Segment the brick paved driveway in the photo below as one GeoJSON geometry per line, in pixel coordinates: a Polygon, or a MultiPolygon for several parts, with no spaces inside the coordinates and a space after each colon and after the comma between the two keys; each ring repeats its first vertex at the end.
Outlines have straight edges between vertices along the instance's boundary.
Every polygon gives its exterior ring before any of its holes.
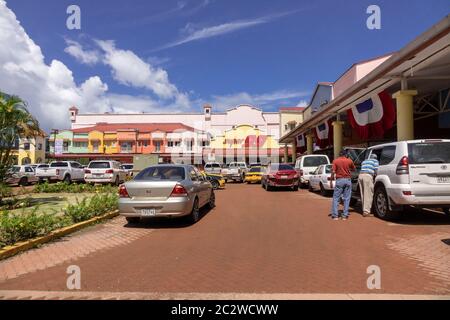
{"type": "Polygon", "coordinates": [[[450,245],[446,244],[450,238],[450,220],[441,214],[410,209],[407,217],[398,223],[385,222],[375,218],[364,218],[354,211],[348,221],[332,221],[328,216],[330,200],[302,189],[298,192],[286,191],[265,192],[259,185],[229,184],[226,190],[216,191],[217,207],[205,215],[198,224],[190,226],[181,221],[160,221],[131,226],[121,217],[74,234],[56,242],[0,262],[0,296],[11,297],[6,290],[23,290],[37,292],[43,297],[42,291],[66,291],[67,267],[74,264],[81,268],[82,292],[95,292],[96,297],[109,296],[117,292],[165,294],[176,293],[223,293],[266,294],[337,293],[354,294],[363,293],[418,294],[450,294],[450,245]],[[378,265],[381,269],[382,290],[368,290],[366,284],[368,275],[366,271],[369,265],[378,265]]]}

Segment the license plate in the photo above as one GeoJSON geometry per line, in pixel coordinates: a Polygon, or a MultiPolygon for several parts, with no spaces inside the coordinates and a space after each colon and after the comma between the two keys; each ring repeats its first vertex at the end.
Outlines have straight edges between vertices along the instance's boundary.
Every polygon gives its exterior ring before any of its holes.
{"type": "Polygon", "coordinates": [[[156,209],[141,209],[141,215],[145,217],[154,216],[156,215],[156,209]]]}
{"type": "Polygon", "coordinates": [[[285,176],[281,176],[281,179],[288,179],[288,176],[284,175],[285,176]]]}
{"type": "Polygon", "coordinates": [[[437,177],[437,183],[450,183],[450,177],[437,177]]]}

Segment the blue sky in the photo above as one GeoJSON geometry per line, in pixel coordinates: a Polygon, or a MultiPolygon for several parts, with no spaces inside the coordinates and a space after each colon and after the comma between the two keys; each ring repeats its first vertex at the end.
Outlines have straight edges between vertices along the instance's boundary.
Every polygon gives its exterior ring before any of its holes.
{"type": "MultiPolygon", "coordinates": [[[[74,90],[79,90],[87,79],[95,78],[95,95],[109,95],[109,108],[115,111],[148,111],[165,109],[199,111],[203,103],[210,102],[220,110],[238,103],[253,103],[266,110],[277,110],[279,106],[291,106],[308,101],[316,83],[320,81],[334,81],[354,62],[384,54],[399,49],[448,14],[450,6],[448,0],[378,1],[348,1],[198,0],[154,1],[143,0],[121,1],[9,0],[6,4],[29,37],[41,50],[45,65],[51,67],[54,60],[61,62],[64,67],[50,69],[69,70],[73,78],[74,90]],[[80,31],[68,30],[66,26],[66,9],[72,3],[81,7],[82,27],[80,31]],[[366,7],[375,3],[381,7],[381,30],[366,29],[366,7]],[[131,70],[122,70],[127,58],[139,60],[150,68],[149,76],[135,81],[140,75],[134,76],[131,70]]],[[[89,105],[80,93],[74,103],[84,104],[84,110],[104,110],[97,100],[89,105]]]]}

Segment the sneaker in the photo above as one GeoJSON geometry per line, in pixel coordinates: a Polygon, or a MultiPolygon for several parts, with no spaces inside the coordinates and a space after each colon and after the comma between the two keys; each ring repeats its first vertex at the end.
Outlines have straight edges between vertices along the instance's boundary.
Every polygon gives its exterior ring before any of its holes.
{"type": "Polygon", "coordinates": [[[348,217],[342,217],[343,222],[344,221],[348,220],[348,217]]]}
{"type": "Polygon", "coordinates": [[[331,219],[336,221],[340,219],[337,217],[334,217],[331,219]]]}

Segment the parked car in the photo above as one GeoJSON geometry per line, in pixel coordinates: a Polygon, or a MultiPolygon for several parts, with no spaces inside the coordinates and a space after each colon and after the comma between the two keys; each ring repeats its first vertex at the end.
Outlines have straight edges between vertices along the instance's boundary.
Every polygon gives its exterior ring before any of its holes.
{"type": "Polygon", "coordinates": [[[35,171],[31,165],[22,165],[18,166],[14,166],[9,170],[8,171],[6,175],[5,182],[8,184],[14,185],[25,186],[31,183],[39,181],[38,180],[38,179],[35,175],[35,171]]]}
{"type": "Polygon", "coordinates": [[[218,174],[213,174],[205,172],[202,172],[202,173],[206,179],[210,182],[214,190],[221,188],[225,188],[225,180],[222,175],[218,174]]]}
{"type": "Polygon", "coordinates": [[[300,178],[300,187],[307,187],[309,183],[310,173],[314,171],[321,165],[326,164],[330,164],[330,161],[327,155],[304,155],[297,159],[295,163],[295,168],[300,178]]]}
{"type": "Polygon", "coordinates": [[[109,183],[117,185],[125,181],[126,176],[126,172],[121,169],[120,163],[116,161],[97,160],[95,161],[91,161],[87,167],[84,171],[84,180],[88,183],[109,183]]]}
{"type": "Polygon", "coordinates": [[[375,181],[374,192],[373,211],[378,217],[388,220],[398,218],[401,214],[405,206],[426,207],[430,208],[435,207],[441,208],[448,216],[450,207],[450,139],[435,139],[431,140],[415,140],[387,143],[368,148],[355,162],[357,169],[352,178],[353,200],[361,198],[357,178],[363,160],[369,158],[371,154],[376,154],[380,163],[375,181]]]}
{"type": "Polygon", "coordinates": [[[200,173],[198,169],[191,165],[181,165],[163,164],[148,167],[135,176],[133,180],[127,182],[119,187],[119,212],[131,223],[139,222],[140,218],[145,217],[179,217],[188,216],[192,223],[198,222],[200,215],[199,209],[204,206],[208,206],[212,209],[215,205],[215,195],[211,183],[200,173]]]}
{"type": "Polygon", "coordinates": [[[261,166],[257,167],[254,167],[250,168],[245,177],[244,181],[248,183],[248,184],[253,183],[261,183],[261,181],[264,170],[261,166]]]}
{"type": "Polygon", "coordinates": [[[325,196],[334,190],[334,184],[332,188],[330,185],[332,168],[332,164],[326,165],[320,165],[315,171],[311,173],[309,180],[309,187],[310,191],[320,191],[321,195],[325,196]]]}
{"type": "Polygon", "coordinates": [[[204,170],[206,173],[215,174],[221,174],[222,167],[219,163],[213,162],[209,162],[204,165],[204,170]]]}
{"type": "Polygon", "coordinates": [[[132,177],[134,175],[133,168],[134,170],[134,165],[130,163],[126,163],[124,164],[123,164],[119,167],[125,172],[127,176],[132,177]]]}
{"type": "Polygon", "coordinates": [[[228,167],[221,169],[221,173],[225,179],[225,181],[231,180],[236,181],[243,182],[245,178],[245,174],[246,174],[248,170],[247,166],[245,162],[231,162],[228,166],[228,167]]]}
{"type": "Polygon", "coordinates": [[[279,164],[275,163],[269,165],[262,177],[261,182],[262,187],[269,191],[273,188],[280,187],[291,187],[293,191],[297,191],[299,187],[299,176],[296,170],[292,166],[285,164],[279,164]]]}
{"type": "Polygon", "coordinates": [[[71,183],[73,181],[84,181],[84,170],[81,164],[77,162],[71,161],[55,161],[50,163],[49,167],[44,166],[36,168],[36,177],[41,181],[45,180],[52,181],[63,181],[67,183],[71,183]]]}

